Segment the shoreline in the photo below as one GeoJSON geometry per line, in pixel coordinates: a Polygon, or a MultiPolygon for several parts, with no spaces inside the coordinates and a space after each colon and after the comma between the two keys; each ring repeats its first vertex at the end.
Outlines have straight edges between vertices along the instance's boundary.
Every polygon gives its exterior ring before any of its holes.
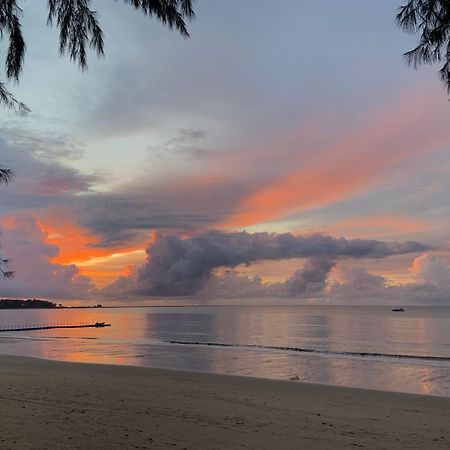
{"type": "Polygon", "coordinates": [[[245,448],[250,449],[297,448],[320,449],[343,448],[450,448],[450,398],[400,393],[228,375],[118,365],[66,362],[30,357],[0,355],[1,413],[4,433],[0,437],[0,447],[7,449],[97,449],[122,448],[228,449],[245,448]]]}
{"type": "MultiPolygon", "coordinates": [[[[409,390],[381,389],[374,387],[365,387],[365,386],[337,384],[305,381],[295,377],[278,378],[267,376],[261,376],[249,374],[230,373],[191,369],[159,366],[151,366],[136,364],[124,364],[106,361],[107,362],[89,361],[72,361],[68,359],[61,359],[49,357],[14,353],[0,353],[0,361],[2,357],[22,358],[41,361],[58,362],[69,364],[75,364],[95,366],[127,367],[132,369],[135,368],[139,369],[158,370],[172,372],[177,372],[191,374],[199,374],[223,377],[239,378],[271,381],[309,385],[320,387],[329,388],[345,389],[370,392],[418,396],[450,399],[450,394],[434,393],[426,393],[409,390]]],[[[8,339],[8,336],[0,336],[0,339],[8,339]]],[[[317,357],[327,357],[318,353],[317,357]]],[[[210,344],[205,344],[205,346],[210,346],[210,344]]]]}
{"type": "MultiPolygon", "coordinates": [[[[446,399],[450,401],[450,397],[440,395],[426,394],[376,389],[319,383],[310,382],[293,379],[284,379],[260,377],[252,375],[243,375],[227,373],[212,372],[197,370],[181,369],[177,369],[165,367],[154,367],[125,364],[119,364],[95,362],[82,362],[48,358],[37,356],[31,356],[11,354],[4,354],[0,353],[0,367],[3,363],[3,359],[20,359],[33,361],[34,360],[42,362],[59,363],[77,366],[90,366],[96,368],[110,367],[113,371],[117,368],[154,372],[158,372],[175,375],[177,374],[189,376],[205,376],[213,378],[220,378],[242,380],[253,380],[256,382],[270,382],[294,385],[300,385],[306,387],[311,386],[317,389],[326,389],[342,391],[349,390],[347,391],[366,392],[375,395],[381,393],[403,396],[412,396],[414,397],[446,399]]],[[[0,378],[2,373],[0,368],[0,378]]]]}

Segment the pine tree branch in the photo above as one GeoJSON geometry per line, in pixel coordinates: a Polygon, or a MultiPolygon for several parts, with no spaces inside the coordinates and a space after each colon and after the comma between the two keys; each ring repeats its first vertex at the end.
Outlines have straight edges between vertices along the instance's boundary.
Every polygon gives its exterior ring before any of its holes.
{"type": "Polygon", "coordinates": [[[4,168],[0,167],[0,183],[8,184],[11,180],[11,179],[14,175],[14,174],[11,169],[4,168]]]}
{"type": "Polygon", "coordinates": [[[99,25],[97,18],[97,12],[90,9],[91,0],[48,0],[48,6],[49,10],[47,22],[50,27],[55,20],[60,32],[59,38],[60,42],[59,49],[61,57],[68,53],[71,60],[78,63],[82,70],[87,69],[87,47],[89,46],[94,49],[99,57],[104,54],[104,49],[103,32],[99,25]]]}
{"type": "Polygon", "coordinates": [[[5,84],[0,81],[0,104],[2,103],[8,108],[16,111],[22,113],[26,113],[30,112],[29,107],[24,103],[18,100],[6,89],[5,84]]]}
{"type": "Polygon", "coordinates": [[[193,2],[192,0],[124,0],[125,3],[132,5],[136,9],[141,10],[146,15],[155,17],[165,25],[172,29],[174,28],[184,36],[189,38],[189,35],[185,21],[185,19],[192,20],[195,16],[195,14],[192,6],[193,2]]]}
{"type": "Polygon", "coordinates": [[[439,62],[444,63],[439,72],[439,76],[444,83],[450,94],[450,0],[410,0],[405,5],[401,6],[396,17],[398,25],[405,31],[412,34],[419,34],[419,42],[417,46],[404,54],[407,64],[416,69],[421,65],[426,64],[433,64],[439,62]]]}

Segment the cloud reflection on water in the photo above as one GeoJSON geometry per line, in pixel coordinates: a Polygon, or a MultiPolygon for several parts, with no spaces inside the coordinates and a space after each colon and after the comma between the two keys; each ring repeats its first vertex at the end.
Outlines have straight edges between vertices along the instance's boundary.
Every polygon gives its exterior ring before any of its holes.
{"type": "Polygon", "coordinates": [[[44,310],[29,311],[5,310],[0,316],[0,324],[65,322],[80,323],[106,321],[112,324],[112,328],[63,329],[5,334],[0,334],[0,352],[33,356],[77,362],[120,364],[203,371],[283,379],[298,377],[299,381],[450,396],[450,362],[440,361],[339,356],[253,348],[177,345],[166,342],[172,340],[194,342],[293,347],[329,351],[375,352],[393,354],[450,356],[448,321],[450,314],[450,308],[411,308],[402,316],[394,316],[389,309],[374,307],[310,307],[200,307],[44,310]]]}

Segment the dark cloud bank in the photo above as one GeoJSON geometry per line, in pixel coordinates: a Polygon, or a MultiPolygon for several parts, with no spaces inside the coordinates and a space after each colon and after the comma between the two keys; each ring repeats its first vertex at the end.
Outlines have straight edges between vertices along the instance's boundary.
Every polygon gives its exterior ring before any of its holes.
{"type": "Polygon", "coordinates": [[[194,237],[184,239],[174,235],[158,237],[146,250],[148,256],[147,261],[137,272],[134,277],[122,278],[105,290],[110,293],[124,291],[136,294],[155,296],[178,296],[191,295],[200,291],[211,278],[215,269],[222,268],[234,268],[242,264],[248,265],[265,260],[278,260],[294,258],[305,258],[306,262],[303,267],[283,283],[284,289],[292,295],[307,292],[316,292],[324,288],[330,271],[338,260],[348,258],[382,258],[394,255],[426,251],[423,245],[412,241],[403,243],[356,239],[350,240],[321,235],[304,236],[295,236],[289,233],[279,234],[269,233],[226,232],[213,230],[194,237]]]}
{"type": "Polygon", "coordinates": [[[377,300],[383,303],[395,302],[408,303],[448,303],[450,296],[450,269],[445,260],[429,255],[414,256],[413,273],[418,282],[400,286],[390,286],[387,279],[369,273],[361,267],[355,267],[354,261],[363,258],[382,258],[403,253],[423,251],[424,246],[414,242],[398,243],[388,243],[379,241],[338,239],[321,235],[298,237],[288,234],[281,234],[211,231],[195,237],[183,239],[176,235],[158,236],[147,249],[148,260],[139,270],[131,271],[132,275],[119,278],[116,282],[104,289],[97,289],[88,277],[82,275],[75,265],[64,265],[53,263],[51,259],[58,254],[58,248],[48,242],[35,217],[28,214],[22,214],[6,222],[5,233],[2,237],[2,244],[18,273],[14,280],[5,280],[1,286],[2,296],[42,296],[55,299],[71,298],[84,299],[118,299],[133,302],[146,299],[150,296],[174,296],[195,295],[195,299],[235,299],[241,301],[251,298],[268,299],[328,299],[335,303],[372,303],[377,300]],[[249,277],[232,269],[241,264],[253,264],[266,259],[275,260],[288,258],[303,258],[304,262],[301,268],[286,280],[278,283],[266,284],[259,276],[249,277]],[[330,270],[339,272],[339,282],[330,280],[330,270]]]}

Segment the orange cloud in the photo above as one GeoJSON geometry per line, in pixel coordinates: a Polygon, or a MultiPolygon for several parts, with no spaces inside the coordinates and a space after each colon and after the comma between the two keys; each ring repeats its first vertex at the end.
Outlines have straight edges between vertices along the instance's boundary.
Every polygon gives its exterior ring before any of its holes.
{"type": "Polygon", "coordinates": [[[46,236],[46,242],[55,245],[60,251],[52,260],[56,264],[74,264],[79,268],[81,273],[90,277],[97,286],[102,286],[111,282],[123,273],[123,268],[129,265],[144,262],[145,256],[143,248],[145,244],[139,245],[116,247],[112,248],[96,247],[100,240],[97,236],[92,235],[84,228],[78,224],[68,209],[59,207],[46,211],[45,216],[38,218],[39,225],[46,236]]]}
{"type": "Polygon", "coordinates": [[[95,256],[104,256],[111,252],[108,249],[94,248],[90,247],[97,243],[98,239],[94,236],[92,236],[82,227],[70,219],[68,213],[60,217],[48,217],[39,218],[39,224],[42,230],[46,233],[48,242],[57,246],[60,250],[58,255],[54,260],[55,263],[64,264],[69,264],[75,261],[83,260],[95,256]]]}
{"type": "Polygon", "coordinates": [[[104,286],[114,281],[120,276],[128,276],[135,272],[137,267],[142,265],[146,260],[146,254],[144,249],[134,249],[136,250],[117,252],[111,253],[105,256],[89,258],[83,261],[76,261],[75,263],[85,275],[89,274],[97,286],[104,286]]]}
{"type": "Polygon", "coordinates": [[[292,214],[344,200],[359,194],[387,180],[390,171],[411,159],[441,149],[450,143],[450,133],[446,122],[448,117],[436,108],[441,102],[416,93],[413,98],[407,98],[387,111],[383,111],[374,118],[370,118],[351,136],[334,145],[311,152],[302,160],[293,163],[297,167],[278,177],[276,181],[253,192],[241,201],[238,212],[230,216],[222,226],[229,227],[242,227],[283,218],[292,214]]]}
{"type": "Polygon", "coordinates": [[[399,215],[381,215],[379,216],[355,217],[335,222],[314,230],[308,230],[308,232],[320,232],[330,234],[337,236],[344,236],[350,238],[386,238],[433,230],[437,226],[426,221],[399,215]]]}

